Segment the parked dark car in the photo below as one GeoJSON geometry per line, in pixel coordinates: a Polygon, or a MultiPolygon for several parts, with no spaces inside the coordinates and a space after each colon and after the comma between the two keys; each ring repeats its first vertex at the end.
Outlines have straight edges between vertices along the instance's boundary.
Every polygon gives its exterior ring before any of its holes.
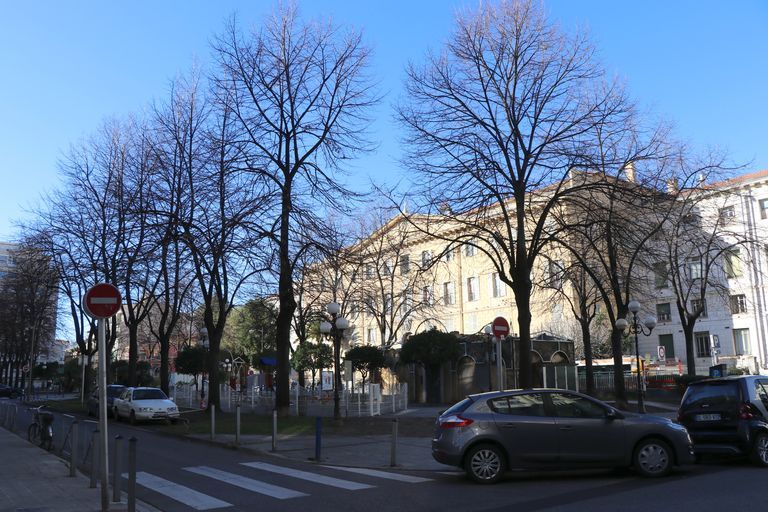
{"type": "Polygon", "coordinates": [[[2,384],[0,384],[0,397],[5,397],[13,399],[17,398],[22,395],[22,391],[18,388],[13,387],[2,384]]]}
{"type": "Polygon", "coordinates": [[[694,444],[694,449],[697,457],[706,454],[748,456],[759,466],[768,467],[768,376],[750,375],[708,379],[691,383],[684,394],[678,413],[678,421],[688,429],[694,444]]]}
{"type": "MultiPolygon", "coordinates": [[[[111,417],[113,409],[114,399],[119,396],[126,388],[125,386],[113,384],[107,386],[107,417],[111,417]]],[[[99,417],[99,395],[97,389],[91,396],[87,402],[87,412],[88,416],[95,417],[99,417]]]]}
{"type": "Polygon", "coordinates": [[[557,389],[536,389],[492,392],[468,396],[441,414],[437,420],[432,445],[432,455],[438,462],[463,468],[469,477],[478,483],[494,483],[501,479],[507,469],[559,469],[632,467],[643,476],[656,477],[668,474],[675,466],[694,462],[691,440],[685,428],[664,417],[624,412],[591,397],[575,392],[557,389]]]}

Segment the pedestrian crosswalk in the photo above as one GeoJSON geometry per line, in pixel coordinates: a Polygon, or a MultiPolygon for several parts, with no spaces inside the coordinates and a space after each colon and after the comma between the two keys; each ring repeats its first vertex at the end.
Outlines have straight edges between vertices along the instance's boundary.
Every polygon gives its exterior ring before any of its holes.
{"type": "MultiPolygon", "coordinates": [[[[362,491],[376,487],[378,479],[383,484],[414,484],[432,481],[431,479],[394,472],[364,468],[358,468],[331,466],[318,466],[318,471],[308,471],[262,462],[239,462],[240,472],[235,468],[226,468],[232,471],[210,466],[192,466],[182,468],[185,472],[261,495],[280,500],[284,500],[309,496],[313,493],[321,494],[324,487],[329,487],[346,491],[362,491]],[[336,471],[345,473],[345,479],[330,475],[336,471]],[[367,482],[357,481],[361,478],[367,482]]],[[[232,503],[207,494],[191,487],[188,481],[185,485],[145,472],[137,472],[136,481],[142,487],[160,494],[194,510],[207,510],[234,507],[232,503]]],[[[231,496],[231,493],[223,492],[223,496],[231,496]]]]}
{"type": "MultiPolygon", "coordinates": [[[[169,481],[158,476],[143,472],[136,472],[136,479],[137,484],[144,486],[160,494],[164,495],[191,507],[197,510],[206,510],[232,506],[232,504],[207,495],[185,486],[169,481]]],[[[122,476],[127,477],[127,473],[122,476]]]]}

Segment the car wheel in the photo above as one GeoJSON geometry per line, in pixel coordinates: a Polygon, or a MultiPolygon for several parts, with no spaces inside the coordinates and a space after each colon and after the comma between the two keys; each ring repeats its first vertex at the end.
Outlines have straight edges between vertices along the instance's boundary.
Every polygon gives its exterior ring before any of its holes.
{"type": "Polygon", "coordinates": [[[468,476],[477,483],[490,484],[495,483],[502,478],[506,469],[506,464],[504,455],[500,448],[494,445],[488,444],[480,444],[470,449],[465,460],[465,470],[468,476]]]}
{"type": "Polygon", "coordinates": [[[635,470],[643,476],[648,477],[659,477],[667,475],[671,471],[673,462],[672,453],[667,443],[658,439],[646,439],[636,447],[633,460],[635,470]]]}
{"type": "Polygon", "coordinates": [[[757,434],[755,438],[751,455],[754,463],[762,467],[768,467],[768,433],[762,432],[757,434]]]}
{"type": "Polygon", "coordinates": [[[131,425],[136,425],[136,419],[135,412],[132,410],[131,412],[130,410],[129,421],[131,425]]]}

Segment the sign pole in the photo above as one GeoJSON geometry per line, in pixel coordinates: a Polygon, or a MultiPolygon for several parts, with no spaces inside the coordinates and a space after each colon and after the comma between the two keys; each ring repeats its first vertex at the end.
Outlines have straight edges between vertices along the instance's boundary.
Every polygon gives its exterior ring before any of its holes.
{"type": "Polygon", "coordinates": [[[500,392],[504,389],[504,378],[502,364],[502,342],[509,334],[509,322],[503,317],[496,317],[491,324],[491,332],[493,335],[493,340],[496,346],[497,385],[500,392]]]}
{"type": "Polygon", "coordinates": [[[493,337],[496,343],[497,353],[496,361],[497,371],[497,377],[498,391],[504,391],[503,373],[502,360],[502,337],[493,337]]]}
{"type": "Polygon", "coordinates": [[[103,512],[109,511],[108,466],[108,449],[107,420],[106,383],[106,366],[107,362],[106,353],[105,326],[105,319],[101,318],[97,319],[98,341],[99,365],[99,404],[100,458],[101,500],[101,507],[103,512]]]}
{"type": "MultiPolygon", "coordinates": [[[[121,296],[119,290],[111,284],[99,283],[90,288],[86,293],[83,299],[83,309],[90,317],[96,320],[97,326],[97,344],[99,367],[98,377],[99,399],[99,430],[100,436],[98,441],[101,485],[101,511],[105,512],[109,511],[108,449],[107,398],[106,394],[107,374],[107,356],[105,319],[113,317],[119,310],[121,306],[121,296]]],[[[95,466],[92,470],[92,482],[95,482],[96,469],[95,466]]]]}

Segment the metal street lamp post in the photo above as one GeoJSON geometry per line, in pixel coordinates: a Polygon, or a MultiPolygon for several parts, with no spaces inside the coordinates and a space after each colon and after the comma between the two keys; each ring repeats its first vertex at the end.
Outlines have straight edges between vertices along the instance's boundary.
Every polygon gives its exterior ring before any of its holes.
{"type": "Polygon", "coordinates": [[[340,371],[340,357],[341,341],[345,330],[349,328],[349,321],[345,318],[338,316],[341,307],[338,303],[332,302],[326,306],[326,310],[331,317],[331,321],[322,321],[320,324],[320,332],[330,336],[333,342],[334,372],[334,420],[340,420],[340,402],[339,393],[342,383],[340,371]]]}
{"type": "Polygon", "coordinates": [[[643,377],[642,379],[641,369],[639,347],[638,334],[642,332],[645,336],[649,336],[657,323],[656,317],[652,315],[646,315],[641,325],[638,319],[638,313],[642,307],[638,301],[633,300],[628,303],[628,308],[632,316],[630,320],[623,318],[616,319],[615,327],[620,330],[626,331],[630,334],[634,334],[634,338],[637,372],[638,412],[645,413],[643,377]]]}
{"type": "MultiPolygon", "coordinates": [[[[199,329],[199,343],[207,352],[208,348],[208,333],[207,328],[203,327],[199,329]]],[[[201,408],[205,407],[204,406],[206,396],[205,391],[206,374],[204,370],[201,379],[201,387],[200,394],[201,404],[201,408]]],[[[207,366],[208,362],[208,356],[206,353],[204,369],[207,366]]]]}

